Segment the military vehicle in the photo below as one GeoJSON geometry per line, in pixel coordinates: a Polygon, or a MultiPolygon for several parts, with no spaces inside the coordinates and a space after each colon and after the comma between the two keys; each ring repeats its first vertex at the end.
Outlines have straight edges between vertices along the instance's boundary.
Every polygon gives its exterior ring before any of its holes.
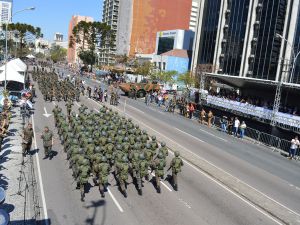
{"type": "Polygon", "coordinates": [[[160,89],[160,85],[156,83],[123,83],[119,85],[120,89],[125,93],[125,95],[131,96],[134,90],[135,90],[138,98],[142,98],[145,97],[146,93],[151,92],[159,91],[160,89]]]}

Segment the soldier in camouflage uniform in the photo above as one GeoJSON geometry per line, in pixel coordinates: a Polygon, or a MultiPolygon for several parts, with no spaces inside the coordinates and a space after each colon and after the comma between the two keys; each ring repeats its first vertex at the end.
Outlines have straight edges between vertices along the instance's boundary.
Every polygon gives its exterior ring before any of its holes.
{"type": "Polygon", "coordinates": [[[170,168],[172,169],[172,178],[174,190],[177,191],[178,189],[178,187],[177,174],[181,172],[181,167],[183,166],[183,162],[178,151],[175,152],[175,156],[172,160],[170,164],[170,168]]]}

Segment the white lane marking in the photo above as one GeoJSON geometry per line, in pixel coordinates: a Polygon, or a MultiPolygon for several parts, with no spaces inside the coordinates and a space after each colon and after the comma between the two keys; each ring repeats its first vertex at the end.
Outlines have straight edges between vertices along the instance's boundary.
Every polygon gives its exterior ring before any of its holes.
{"type": "MultiPolygon", "coordinates": [[[[172,189],[167,186],[164,182],[160,180],[160,183],[171,192],[172,192],[172,189]]],[[[152,171],[151,175],[154,177],[155,177],[155,175],[152,171]]]]}
{"type": "Polygon", "coordinates": [[[100,111],[98,109],[94,108],[95,111],[99,113],[100,111]]]}
{"type": "Polygon", "coordinates": [[[74,103],[79,107],[80,107],[79,103],[77,102],[74,103]]]}
{"type": "Polygon", "coordinates": [[[52,102],[55,107],[56,105],[56,104],[53,100],[52,102]]]}
{"type": "Polygon", "coordinates": [[[172,188],[171,190],[164,182],[160,181],[163,186],[171,192],[172,192],[172,188]]]}
{"type": "MultiPolygon", "coordinates": [[[[215,165],[209,161],[205,159],[188,149],[178,143],[161,133],[152,128],[141,121],[135,118],[133,119],[135,120],[142,124],[146,127],[155,132],[156,133],[160,134],[163,137],[174,143],[181,148],[198,158],[212,166],[224,173],[233,178],[239,182],[242,183],[247,186],[259,193],[270,200],[281,206],[289,211],[290,211],[299,216],[300,216],[300,214],[289,208],[281,203],[280,203],[274,199],[263,193],[250,185],[234,176],[228,172],[215,165]]],[[[123,112],[117,108],[114,109],[116,109],[121,112],[123,112]]],[[[130,116],[129,114],[125,113],[125,115],[130,116]]]]}
{"type": "Polygon", "coordinates": [[[281,225],[285,225],[284,224],[276,219],[260,208],[255,205],[254,204],[233,191],[223,184],[217,180],[199,169],[190,163],[185,160],[183,160],[184,162],[185,163],[189,165],[189,166],[193,168],[200,173],[215,183],[229,192],[244,202],[258,211],[276,223],[281,225]]]}
{"type": "Polygon", "coordinates": [[[201,131],[216,138],[221,140],[225,142],[229,142],[227,140],[217,136],[213,134],[202,129],[198,129],[201,131]]]}
{"type": "Polygon", "coordinates": [[[177,128],[175,128],[176,130],[185,134],[195,139],[195,140],[200,141],[200,142],[205,143],[204,141],[192,135],[181,130],[177,128]]]}
{"type": "MultiPolygon", "coordinates": [[[[38,152],[36,152],[36,160],[38,172],[39,182],[41,194],[42,200],[43,208],[45,223],[47,225],[49,225],[47,210],[47,207],[45,197],[43,183],[42,178],[40,165],[38,152]]],[[[38,149],[37,147],[36,134],[35,130],[34,119],[33,114],[31,117],[32,121],[32,125],[34,134],[34,139],[35,147],[36,151],[38,149]]]]}
{"type": "Polygon", "coordinates": [[[298,187],[295,188],[298,190],[300,190],[300,188],[298,187]]]}
{"type": "Polygon", "coordinates": [[[116,199],[112,193],[109,188],[107,188],[108,192],[115,204],[119,210],[119,211],[123,213],[124,211],[116,199]]]}

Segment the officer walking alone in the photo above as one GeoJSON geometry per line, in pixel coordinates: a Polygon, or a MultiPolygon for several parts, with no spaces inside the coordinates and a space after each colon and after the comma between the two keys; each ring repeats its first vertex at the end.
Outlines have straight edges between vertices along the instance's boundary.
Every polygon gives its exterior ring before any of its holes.
{"type": "Polygon", "coordinates": [[[52,143],[53,135],[52,130],[51,132],[47,126],[44,129],[44,131],[42,135],[41,136],[42,141],[43,139],[44,153],[44,159],[48,158],[50,155],[52,148],[52,143]]]}

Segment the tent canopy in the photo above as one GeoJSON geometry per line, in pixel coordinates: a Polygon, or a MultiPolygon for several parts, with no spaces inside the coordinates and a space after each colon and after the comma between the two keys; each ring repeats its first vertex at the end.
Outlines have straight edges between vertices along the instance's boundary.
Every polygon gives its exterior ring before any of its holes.
{"type": "Polygon", "coordinates": [[[23,61],[18,58],[16,59],[14,59],[7,63],[10,63],[17,66],[20,70],[18,70],[16,71],[22,72],[26,72],[27,70],[27,66],[23,61]]]}
{"type": "Polygon", "coordinates": [[[25,57],[29,59],[34,59],[36,57],[31,54],[28,55],[25,57]]]}
{"type": "MultiPolygon", "coordinates": [[[[22,74],[20,73],[25,73],[26,70],[23,69],[26,67],[27,70],[27,68],[26,63],[24,68],[24,66],[22,61],[15,61],[13,60],[7,63],[7,74],[6,80],[9,81],[13,81],[25,84],[25,76],[22,74]]],[[[0,67],[0,81],[4,81],[5,79],[5,65],[4,65],[0,67]]]]}

